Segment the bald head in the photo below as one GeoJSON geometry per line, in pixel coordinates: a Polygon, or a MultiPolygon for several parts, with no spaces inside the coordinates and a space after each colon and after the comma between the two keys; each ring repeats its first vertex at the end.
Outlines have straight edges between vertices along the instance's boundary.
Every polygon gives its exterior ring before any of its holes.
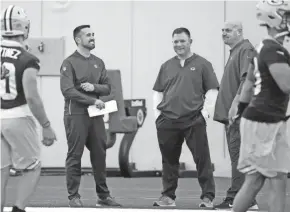
{"type": "Polygon", "coordinates": [[[224,25],[232,29],[236,29],[237,30],[242,31],[243,29],[242,23],[239,21],[226,21],[224,25]]]}
{"type": "Polygon", "coordinates": [[[222,33],[223,39],[225,44],[230,46],[231,47],[235,46],[235,44],[242,40],[243,40],[243,27],[241,22],[239,21],[226,21],[222,30],[223,35],[222,33]]]}

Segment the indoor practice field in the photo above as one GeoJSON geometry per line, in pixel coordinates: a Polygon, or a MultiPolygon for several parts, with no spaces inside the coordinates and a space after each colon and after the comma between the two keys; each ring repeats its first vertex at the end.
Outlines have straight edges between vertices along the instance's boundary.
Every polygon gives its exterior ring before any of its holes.
{"type": "MultiPolygon", "coordinates": [[[[152,206],[153,201],[159,197],[161,188],[161,178],[119,178],[115,177],[107,179],[108,185],[111,191],[112,196],[116,198],[123,206],[123,208],[119,210],[104,208],[94,209],[96,201],[96,195],[94,187],[93,176],[82,176],[80,191],[85,208],[83,209],[78,209],[68,208],[68,204],[65,180],[65,176],[42,176],[40,180],[39,185],[28,206],[27,212],[44,212],[48,211],[61,212],[73,212],[78,211],[82,212],[103,211],[133,211],[129,209],[134,207],[134,211],[142,212],[153,211],[159,211],[158,208],[152,206]]],[[[173,209],[178,209],[200,211],[207,211],[198,209],[200,189],[196,178],[181,178],[179,181],[179,186],[177,192],[176,208],[171,208],[165,211],[173,211],[173,209]]],[[[11,177],[7,188],[9,193],[6,202],[5,212],[9,211],[15,196],[19,177],[11,177]]],[[[216,197],[215,202],[220,202],[224,196],[230,182],[230,180],[226,178],[216,178],[216,197]]],[[[268,186],[267,182],[259,195],[258,195],[257,199],[260,207],[260,211],[266,211],[268,198],[267,199],[268,186]]],[[[290,209],[290,179],[288,179],[287,196],[287,209],[290,209]]]]}

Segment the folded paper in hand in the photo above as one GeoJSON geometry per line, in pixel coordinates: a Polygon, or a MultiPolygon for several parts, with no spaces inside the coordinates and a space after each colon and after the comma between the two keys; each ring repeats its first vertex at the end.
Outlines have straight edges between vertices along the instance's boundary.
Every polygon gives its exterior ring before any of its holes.
{"type": "Polygon", "coordinates": [[[110,100],[112,101],[105,102],[105,108],[101,110],[99,109],[94,105],[89,106],[88,109],[88,113],[90,117],[98,116],[110,113],[117,111],[118,111],[117,104],[115,100],[110,100]]]}

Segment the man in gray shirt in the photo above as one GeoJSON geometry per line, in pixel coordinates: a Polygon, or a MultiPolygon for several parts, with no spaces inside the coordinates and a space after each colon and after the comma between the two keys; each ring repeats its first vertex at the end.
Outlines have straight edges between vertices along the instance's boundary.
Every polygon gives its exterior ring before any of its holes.
{"type": "MultiPolygon", "coordinates": [[[[239,119],[232,123],[230,121],[237,113],[237,108],[239,101],[239,97],[244,81],[245,81],[250,62],[254,52],[254,48],[250,42],[243,37],[243,30],[241,22],[226,22],[224,27],[222,30],[224,43],[230,47],[230,55],[226,65],[220,86],[215,108],[214,120],[219,122],[225,125],[226,133],[232,168],[232,173],[231,186],[227,192],[227,196],[221,204],[215,206],[216,209],[227,209],[232,207],[235,196],[241,187],[244,181],[244,175],[237,170],[238,158],[239,160],[240,142],[241,144],[239,125],[240,127],[240,121],[239,119]]],[[[258,209],[257,203],[254,199],[250,209],[258,209]]]]}
{"type": "Polygon", "coordinates": [[[198,174],[198,180],[202,190],[200,207],[205,208],[213,208],[212,202],[215,197],[215,186],[206,130],[206,120],[210,113],[211,105],[213,109],[217,94],[217,90],[219,85],[211,63],[197,54],[191,52],[190,48],[192,41],[189,30],[185,28],[179,28],[174,30],[172,36],[174,49],[177,55],[167,61],[162,65],[153,89],[154,91],[154,108],[156,119],[157,136],[162,157],[163,173],[162,177],[163,187],[162,195],[159,200],[154,202],[154,206],[175,206],[176,191],[178,182],[179,160],[184,139],[192,154],[195,162],[198,174]]]}

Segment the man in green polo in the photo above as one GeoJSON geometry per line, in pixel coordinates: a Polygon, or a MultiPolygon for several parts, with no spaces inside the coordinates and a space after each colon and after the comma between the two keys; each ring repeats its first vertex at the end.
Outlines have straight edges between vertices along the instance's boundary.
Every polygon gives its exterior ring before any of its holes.
{"type": "MultiPolygon", "coordinates": [[[[225,125],[226,134],[232,169],[231,187],[228,189],[226,197],[220,204],[215,206],[216,209],[227,209],[232,208],[233,201],[244,181],[244,175],[237,170],[237,167],[239,156],[241,140],[240,135],[240,119],[237,119],[234,123],[230,123],[231,118],[236,115],[239,98],[242,88],[244,80],[245,81],[250,62],[254,52],[254,47],[249,41],[243,37],[243,28],[241,23],[233,21],[231,22],[226,22],[222,31],[223,42],[230,47],[230,55],[226,65],[220,86],[214,114],[214,120],[225,125]]],[[[250,209],[258,209],[258,205],[254,199],[250,209]]]]}
{"type": "Polygon", "coordinates": [[[154,206],[175,206],[176,191],[178,182],[179,160],[184,139],[192,154],[196,165],[198,176],[198,180],[202,190],[200,207],[205,208],[213,208],[212,202],[215,197],[215,185],[206,129],[206,121],[209,117],[211,109],[213,109],[219,84],[211,63],[204,58],[195,53],[192,53],[190,48],[192,41],[189,30],[185,28],[178,28],[173,31],[172,37],[174,49],[177,55],[165,62],[161,67],[157,79],[153,88],[154,92],[154,109],[156,117],[156,121],[157,135],[162,158],[163,176],[162,174],[163,190],[160,199],[154,202],[154,206]]]}

